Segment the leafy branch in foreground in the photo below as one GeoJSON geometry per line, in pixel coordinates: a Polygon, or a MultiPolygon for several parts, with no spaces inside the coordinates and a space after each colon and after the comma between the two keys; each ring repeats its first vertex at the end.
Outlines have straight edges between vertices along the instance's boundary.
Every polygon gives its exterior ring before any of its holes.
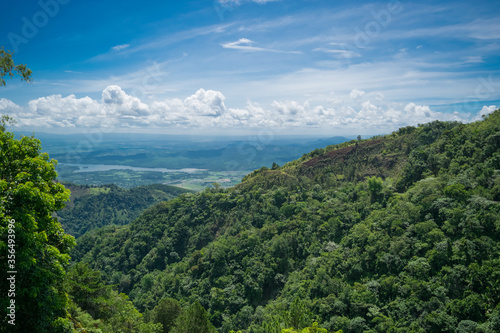
{"type": "Polygon", "coordinates": [[[32,80],[32,72],[26,65],[22,64],[15,64],[12,58],[13,52],[5,51],[2,46],[0,50],[0,86],[5,86],[6,84],[4,77],[8,75],[11,79],[16,74],[20,76],[22,81],[31,82],[32,80]]]}

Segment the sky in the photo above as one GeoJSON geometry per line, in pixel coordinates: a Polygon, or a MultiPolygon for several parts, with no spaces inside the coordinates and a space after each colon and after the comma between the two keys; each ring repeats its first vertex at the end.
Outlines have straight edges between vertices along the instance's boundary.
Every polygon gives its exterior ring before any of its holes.
{"type": "Polygon", "coordinates": [[[0,24],[0,46],[14,52],[14,62],[28,65],[33,72],[33,83],[22,82],[18,77],[7,79],[7,85],[0,88],[0,114],[8,114],[18,121],[13,129],[57,133],[72,133],[93,131],[180,134],[246,134],[272,130],[275,134],[344,135],[369,135],[389,133],[401,127],[437,120],[477,121],[500,106],[500,1],[402,1],[264,0],[133,1],[125,0],[88,1],[68,0],[12,1],[0,0],[3,15],[0,24]]]}

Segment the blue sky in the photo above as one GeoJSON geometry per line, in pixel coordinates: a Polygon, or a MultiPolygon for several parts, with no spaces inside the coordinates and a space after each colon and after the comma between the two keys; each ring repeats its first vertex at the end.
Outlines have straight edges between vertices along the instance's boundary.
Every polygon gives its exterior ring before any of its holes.
{"type": "Polygon", "coordinates": [[[360,1],[224,0],[202,1],[89,1],[66,0],[12,1],[0,0],[5,13],[0,26],[0,44],[7,50],[15,50],[15,62],[27,64],[34,72],[31,85],[12,78],[0,92],[0,113],[13,115],[19,129],[59,133],[83,132],[95,129],[120,132],[195,133],[239,134],[267,129],[280,133],[335,135],[387,133],[403,126],[435,120],[474,121],[500,105],[500,3],[496,1],[360,1]]]}

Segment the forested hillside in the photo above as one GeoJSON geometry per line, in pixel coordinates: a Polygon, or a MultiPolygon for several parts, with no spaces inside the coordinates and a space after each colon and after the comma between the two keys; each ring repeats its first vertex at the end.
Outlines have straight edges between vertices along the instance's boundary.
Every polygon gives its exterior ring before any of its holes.
{"type": "Polygon", "coordinates": [[[219,331],[241,330],[245,332],[280,332],[287,327],[289,332],[316,325],[308,331],[379,332],[500,332],[500,111],[496,111],[481,121],[469,124],[436,122],[402,129],[389,135],[318,149],[293,162],[272,169],[262,168],[247,176],[240,185],[230,189],[212,188],[196,194],[185,194],[149,209],[130,225],[104,227],[81,236],[72,254],[73,260],[83,262],[101,271],[106,282],[115,285],[130,298],[137,308],[153,323],[178,323],[175,327],[163,325],[164,332],[184,332],[186,312],[164,310],[190,306],[195,312],[197,301],[208,311],[210,320],[219,331]]]}
{"type": "Polygon", "coordinates": [[[57,212],[57,216],[65,231],[77,238],[86,232],[90,230],[112,224],[121,225],[125,225],[137,218],[143,210],[162,201],[169,200],[183,193],[190,193],[192,192],[178,187],[158,184],[138,187],[126,190],[115,185],[95,186],[91,186],[63,183],[71,192],[70,200],[66,204],[65,208],[57,212]]]}

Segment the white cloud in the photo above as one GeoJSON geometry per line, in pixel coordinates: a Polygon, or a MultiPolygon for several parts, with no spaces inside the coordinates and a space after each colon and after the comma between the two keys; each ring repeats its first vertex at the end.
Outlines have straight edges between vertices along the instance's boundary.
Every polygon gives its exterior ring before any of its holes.
{"type": "Polygon", "coordinates": [[[353,89],[350,93],[350,95],[349,95],[351,99],[357,99],[363,96],[364,94],[365,96],[365,92],[361,90],[355,89],[353,89]]]}
{"type": "MultiPolygon", "coordinates": [[[[361,57],[362,56],[358,53],[351,50],[341,49],[332,49],[320,48],[316,48],[312,50],[315,52],[323,52],[331,55],[337,58],[340,58],[349,59],[357,57],[361,57]]],[[[335,43],[330,43],[333,44],[335,43]]]]}
{"type": "Polygon", "coordinates": [[[251,45],[255,43],[255,42],[246,38],[242,38],[238,40],[239,41],[224,43],[220,44],[223,48],[240,50],[244,51],[255,52],[278,52],[275,50],[258,47],[252,46],[251,45]]]}
{"type": "Polygon", "coordinates": [[[1,98],[0,101],[0,112],[4,113],[2,114],[7,114],[10,112],[14,112],[18,111],[22,109],[19,105],[16,104],[11,101],[4,98],[1,98]]]}
{"type": "Polygon", "coordinates": [[[249,46],[255,42],[246,38],[242,38],[235,42],[222,43],[221,46],[224,48],[241,50],[246,51],[266,51],[268,50],[259,47],[249,46]]]}
{"type": "Polygon", "coordinates": [[[0,113],[10,115],[18,121],[16,126],[27,129],[54,128],[138,128],[158,129],[177,128],[186,128],[194,130],[200,128],[216,130],[224,128],[250,129],[263,127],[281,129],[297,128],[310,133],[328,132],[334,129],[341,129],[346,133],[387,133],[404,126],[438,120],[451,120],[472,121],[495,110],[496,106],[485,106],[475,114],[446,113],[433,111],[429,106],[412,103],[403,104],[390,101],[377,91],[368,93],[354,88],[350,93],[330,96],[334,103],[323,104],[309,99],[305,101],[289,100],[284,101],[276,100],[263,106],[249,100],[244,107],[226,107],[224,94],[220,91],[200,89],[193,94],[183,99],[176,98],[146,103],[135,97],[128,94],[119,86],[112,85],[103,90],[101,100],[95,100],[89,97],[78,98],[74,95],[65,96],[53,95],[32,100],[27,107],[22,107],[4,98],[0,99],[0,113]]]}
{"type": "Polygon", "coordinates": [[[127,48],[130,47],[130,44],[119,44],[121,45],[117,45],[111,48],[111,49],[115,51],[119,51],[127,48]]]}
{"type": "Polygon", "coordinates": [[[119,114],[122,116],[133,116],[131,117],[147,116],[149,113],[149,106],[141,102],[138,98],[128,95],[118,86],[113,85],[107,87],[102,94],[102,106],[106,109],[108,114],[119,114]]]}
{"type": "Polygon", "coordinates": [[[233,49],[250,52],[264,52],[285,53],[300,54],[300,52],[294,51],[283,51],[274,49],[257,47],[251,45],[255,43],[255,42],[249,39],[245,38],[241,38],[237,41],[233,42],[221,43],[220,45],[224,48],[229,49],[233,49]]]}
{"type": "Polygon", "coordinates": [[[479,111],[479,115],[480,117],[491,113],[495,111],[497,109],[496,105],[495,105],[488,106],[483,106],[483,108],[479,111]]]}
{"type": "Polygon", "coordinates": [[[30,126],[57,127],[62,127],[92,126],[99,126],[105,115],[102,113],[98,102],[88,97],[78,98],[74,95],[70,95],[64,98],[60,95],[50,95],[52,96],[43,97],[33,100],[28,103],[29,108],[17,116],[20,116],[19,125],[30,126]],[[91,124],[87,123],[89,119],[93,122],[91,124]]]}
{"type": "Polygon", "coordinates": [[[420,117],[424,117],[428,118],[431,117],[431,111],[429,107],[429,106],[416,105],[415,103],[409,103],[404,107],[404,111],[410,114],[415,115],[420,117]]]}
{"type": "Polygon", "coordinates": [[[223,94],[217,91],[210,90],[206,91],[203,89],[199,89],[195,94],[189,97],[184,100],[184,104],[187,111],[196,115],[205,116],[214,116],[216,117],[222,115],[226,110],[224,103],[225,98],[223,94]]]}
{"type": "Polygon", "coordinates": [[[302,115],[308,107],[310,103],[306,102],[302,105],[295,101],[285,101],[287,102],[273,101],[272,106],[281,114],[287,116],[293,116],[302,115]]]}
{"type": "Polygon", "coordinates": [[[234,118],[240,120],[246,120],[250,118],[251,118],[251,114],[248,110],[244,109],[230,108],[228,111],[229,115],[234,118]]]}

